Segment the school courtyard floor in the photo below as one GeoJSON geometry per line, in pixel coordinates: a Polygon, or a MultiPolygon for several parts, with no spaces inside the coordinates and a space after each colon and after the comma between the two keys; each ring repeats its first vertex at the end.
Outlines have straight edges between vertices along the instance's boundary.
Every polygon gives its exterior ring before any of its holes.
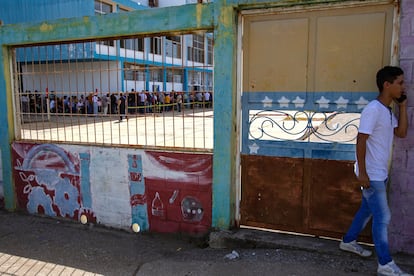
{"type": "Polygon", "coordinates": [[[210,151],[213,147],[213,110],[201,108],[199,109],[189,109],[179,113],[177,110],[159,113],[134,114],[130,114],[120,122],[120,115],[74,115],[63,114],[47,115],[48,114],[29,115],[24,118],[25,123],[21,124],[21,138],[25,140],[32,140],[56,142],[69,142],[102,145],[133,145],[155,147],[178,148],[190,148],[210,151]]]}

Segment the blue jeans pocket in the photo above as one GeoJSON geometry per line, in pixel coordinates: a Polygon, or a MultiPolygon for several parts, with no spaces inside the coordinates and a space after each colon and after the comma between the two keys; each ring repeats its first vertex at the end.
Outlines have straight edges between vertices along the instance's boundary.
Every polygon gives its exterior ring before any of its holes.
{"type": "Polygon", "coordinates": [[[362,191],[363,197],[367,200],[374,194],[375,190],[371,187],[367,189],[363,189],[362,191]]]}

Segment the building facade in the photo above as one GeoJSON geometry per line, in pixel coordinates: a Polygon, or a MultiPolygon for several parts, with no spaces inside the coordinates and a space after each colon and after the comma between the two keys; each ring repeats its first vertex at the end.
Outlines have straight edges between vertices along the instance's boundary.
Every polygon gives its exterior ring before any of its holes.
{"type": "MultiPolygon", "coordinates": [[[[213,59],[212,46],[213,42],[211,34],[204,34],[144,37],[136,38],[117,38],[92,42],[87,44],[70,43],[57,46],[35,46],[17,50],[17,58],[20,62],[19,70],[22,72],[21,91],[37,91],[44,94],[48,91],[53,91],[61,97],[98,91],[100,95],[108,93],[115,93],[135,91],[180,91],[187,92],[197,90],[212,90],[213,81],[212,76],[213,59]],[[74,73],[70,66],[76,60],[77,67],[86,67],[85,72],[91,72],[81,77],[74,73]],[[64,79],[56,74],[45,74],[53,61],[60,61],[54,67],[62,74],[69,77],[64,79]],[[82,79],[97,80],[104,70],[107,81],[85,81],[82,79]],[[77,86],[69,85],[75,81],[79,82],[77,86]]],[[[40,4],[31,4],[24,1],[8,1],[0,15],[5,24],[29,22],[96,15],[103,16],[109,14],[131,12],[135,10],[143,10],[151,8],[143,4],[132,1],[45,1],[40,4]],[[43,6],[48,6],[46,12],[43,6]]],[[[185,4],[180,1],[175,1],[174,5],[185,4]]]]}

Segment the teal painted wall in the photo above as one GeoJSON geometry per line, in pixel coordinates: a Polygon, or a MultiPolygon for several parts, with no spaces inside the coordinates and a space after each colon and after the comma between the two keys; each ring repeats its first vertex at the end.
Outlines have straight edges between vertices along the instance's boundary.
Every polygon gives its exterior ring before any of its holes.
{"type": "MultiPolygon", "coordinates": [[[[94,0],[1,0],[0,18],[3,22],[3,24],[14,24],[24,22],[32,22],[32,23],[52,20],[62,18],[69,18],[87,16],[92,16],[95,14],[94,9],[94,0]]],[[[134,10],[138,10],[149,9],[143,5],[139,5],[135,2],[130,0],[116,0],[114,1],[118,6],[129,8],[134,10]]]]}
{"type": "Polygon", "coordinates": [[[32,22],[32,23],[51,20],[59,18],[68,18],[84,16],[90,16],[94,15],[94,0],[28,0],[7,0],[1,2],[0,17],[4,24],[14,24],[24,22],[32,22]]]}

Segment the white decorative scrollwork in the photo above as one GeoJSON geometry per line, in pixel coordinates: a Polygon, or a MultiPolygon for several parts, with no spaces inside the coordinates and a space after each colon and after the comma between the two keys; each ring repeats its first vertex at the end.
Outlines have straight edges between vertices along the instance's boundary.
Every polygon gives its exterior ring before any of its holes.
{"type": "Polygon", "coordinates": [[[360,113],[349,113],[333,112],[329,113],[308,111],[291,111],[269,110],[257,110],[255,111],[250,111],[249,130],[249,138],[255,140],[272,140],[324,142],[355,143],[359,125],[360,113]]]}

